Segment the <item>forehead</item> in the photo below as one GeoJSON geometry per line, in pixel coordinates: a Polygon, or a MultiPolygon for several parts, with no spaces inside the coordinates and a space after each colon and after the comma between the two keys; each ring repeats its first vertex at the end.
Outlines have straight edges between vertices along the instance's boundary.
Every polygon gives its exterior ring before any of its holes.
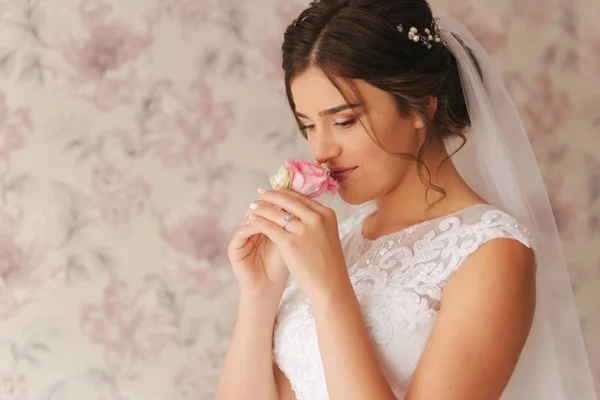
{"type": "MultiPolygon", "coordinates": [[[[311,67],[292,80],[290,87],[296,105],[297,111],[310,114],[315,114],[320,111],[346,104],[347,103],[343,96],[328,78],[323,71],[315,67],[311,67]]],[[[336,79],[336,83],[347,96],[350,103],[356,103],[358,99],[353,90],[348,83],[340,79],[336,79]]]]}
{"type": "Polygon", "coordinates": [[[362,103],[365,108],[376,108],[384,102],[389,101],[391,96],[387,93],[361,80],[352,80],[350,84],[344,80],[334,78],[337,85],[344,93],[348,99],[348,103],[345,99],[343,95],[329,79],[322,70],[315,67],[311,67],[293,79],[290,86],[296,107],[296,111],[311,117],[316,117],[318,112],[347,104],[353,104],[362,103]]]}

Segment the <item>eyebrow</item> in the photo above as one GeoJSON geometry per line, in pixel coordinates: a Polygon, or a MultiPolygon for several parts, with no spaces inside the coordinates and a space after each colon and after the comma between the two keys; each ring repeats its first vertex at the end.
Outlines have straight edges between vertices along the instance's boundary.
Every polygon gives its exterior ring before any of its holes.
{"type": "MultiPolygon", "coordinates": [[[[319,112],[318,115],[320,116],[333,115],[344,110],[357,108],[362,106],[364,105],[360,103],[357,103],[353,104],[347,104],[339,106],[319,112]]],[[[295,112],[296,116],[302,118],[309,119],[307,116],[299,112],[295,112]]]]}

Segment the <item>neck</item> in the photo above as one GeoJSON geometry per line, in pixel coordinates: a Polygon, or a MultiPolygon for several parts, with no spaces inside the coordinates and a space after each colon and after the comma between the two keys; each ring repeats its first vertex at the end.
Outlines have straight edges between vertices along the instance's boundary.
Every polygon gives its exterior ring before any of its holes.
{"type": "MultiPolygon", "coordinates": [[[[392,191],[377,199],[378,211],[374,223],[380,226],[391,225],[403,227],[448,214],[472,204],[485,201],[474,192],[461,177],[451,160],[447,160],[439,167],[440,163],[449,156],[443,145],[431,150],[423,161],[431,174],[431,183],[446,190],[446,196],[433,188],[427,190],[427,186],[420,179],[415,162],[411,169],[392,191]]],[[[425,174],[426,169],[422,168],[425,174]]]]}

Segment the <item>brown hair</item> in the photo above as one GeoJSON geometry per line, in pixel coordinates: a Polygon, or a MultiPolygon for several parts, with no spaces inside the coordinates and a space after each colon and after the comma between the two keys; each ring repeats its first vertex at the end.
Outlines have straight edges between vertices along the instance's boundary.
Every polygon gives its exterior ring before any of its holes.
{"type": "MultiPolygon", "coordinates": [[[[297,111],[291,91],[291,81],[311,66],[321,69],[349,103],[348,98],[333,78],[338,78],[346,81],[360,100],[360,95],[350,80],[361,80],[393,95],[399,111],[406,116],[413,112],[419,113],[425,124],[426,137],[417,155],[390,153],[399,156],[414,159],[417,163],[420,178],[429,189],[433,189],[445,195],[445,190],[431,182],[431,173],[422,159],[431,144],[453,138],[462,140],[457,152],[467,141],[464,133],[471,124],[462,88],[456,59],[442,43],[436,43],[430,48],[410,40],[405,32],[399,32],[396,26],[415,27],[421,32],[428,27],[434,34],[435,24],[429,4],[424,0],[315,0],[286,28],[282,48],[286,93],[292,111],[297,111]],[[437,97],[437,109],[431,117],[428,105],[430,97],[437,97]]],[[[368,133],[376,144],[386,151],[376,136],[368,133]]],[[[299,128],[302,123],[296,118],[299,128]]]]}

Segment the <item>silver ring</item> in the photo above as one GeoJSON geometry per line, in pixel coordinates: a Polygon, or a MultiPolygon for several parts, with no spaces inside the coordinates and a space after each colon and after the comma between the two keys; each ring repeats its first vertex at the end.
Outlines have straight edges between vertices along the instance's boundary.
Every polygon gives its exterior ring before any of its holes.
{"type": "Polygon", "coordinates": [[[282,228],[285,229],[287,225],[294,217],[295,216],[291,214],[287,214],[283,219],[283,223],[282,228]]]}

